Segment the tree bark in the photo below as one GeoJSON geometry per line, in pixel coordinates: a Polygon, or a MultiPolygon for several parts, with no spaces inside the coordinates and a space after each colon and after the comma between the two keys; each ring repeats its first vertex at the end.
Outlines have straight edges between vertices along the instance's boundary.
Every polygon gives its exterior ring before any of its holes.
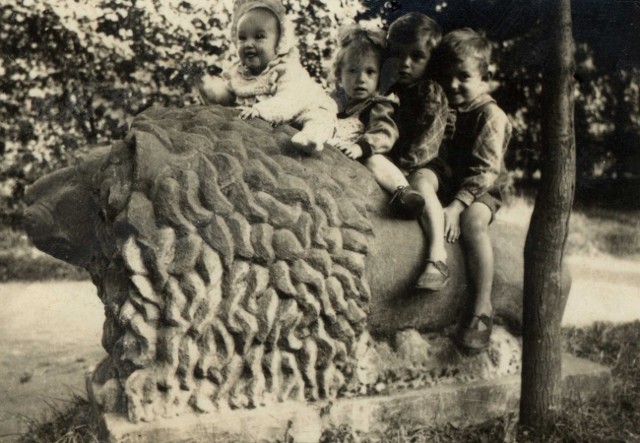
{"type": "Polygon", "coordinates": [[[561,320],[567,300],[561,289],[562,263],[575,187],[575,146],[573,96],[574,52],[571,17],[570,0],[554,0],[544,3],[543,26],[547,26],[547,34],[550,38],[549,51],[543,76],[542,164],[541,183],[536,200],[524,251],[525,270],[524,275],[523,344],[522,382],[520,408],[520,424],[538,434],[545,434],[553,424],[558,405],[561,371],[561,320]]]}

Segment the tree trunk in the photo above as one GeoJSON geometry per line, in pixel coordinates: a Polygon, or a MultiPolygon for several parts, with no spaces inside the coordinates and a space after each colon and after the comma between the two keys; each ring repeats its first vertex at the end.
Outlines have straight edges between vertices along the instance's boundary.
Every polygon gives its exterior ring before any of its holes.
{"type": "Polygon", "coordinates": [[[520,409],[520,424],[540,434],[546,434],[554,420],[558,404],[561,372],[561,321],[567,298],[561,292],[561,280],[563,253],[568,233],[568,225],[575,187],[575,149],[573,97],[574,52],[570,4],[570,0],[554,0],[544,3],[543,26],[547,26],[547,34],[550,38],[543,81],[542,162],[541,181],[526,241],[524,255],[525,269],[524,278],[523,348],[522,383],[520,409]]]}

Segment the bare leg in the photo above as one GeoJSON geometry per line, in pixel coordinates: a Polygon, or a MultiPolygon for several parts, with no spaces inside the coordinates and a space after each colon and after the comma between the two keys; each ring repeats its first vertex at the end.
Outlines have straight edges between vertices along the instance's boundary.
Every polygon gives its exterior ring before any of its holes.
{"type": "Polygon", "coordinates": [[[324,109],[317,109],[313,111],[308,111],[301,116],[297,121],[303,125],[302,130],[292,136],[291,141],[293,145],[307,152],[317,152],[323,150],[325,143],[334,135],[336,124],[336,117],[334,113],[324,109]]]}
{"type": "MultiPolygon", "coordinates": [[[[475,296],[474,315],[478,316],[483,315],[491,316],[492,312],[491,297],[494,272],[494,256],[488,228],[492,216],[490,208],[481,202],[474,202],[461,215],[461,232],[466,251],[467,266],[472,289],[475,296]]],[[[484,327],[483,323],[479,323],[480,328],[484,327]]]]}
{"type": "Polygon", "coordinates": [[[406,178],[402,172],[396,165],[383,155],[375,154],[368,158],[364,162],[365,166],[369,169],[380,187],[391,194],[395,192],[398,187],[403,186],[410,186],[406,178]]]}
{"type": "Polygon", "coordinates": [[[419,220],[428,244],[427,251],[427,258],[430,262],[426,266],[424,271],[418,281],[418,286],[420,287],[420,281],[428,274],[442,275],[441,271],[431,262],[442,262],[446,264],[447,258],[447,253],[445,248],[444,229],[444,215],[442,206],[437,196],[438,184],[437,176],[430,169],[420,169],[412,174],[408,179],[414,189],[418,191],[425,198],[425,208],[422,215],[419,220]]]}

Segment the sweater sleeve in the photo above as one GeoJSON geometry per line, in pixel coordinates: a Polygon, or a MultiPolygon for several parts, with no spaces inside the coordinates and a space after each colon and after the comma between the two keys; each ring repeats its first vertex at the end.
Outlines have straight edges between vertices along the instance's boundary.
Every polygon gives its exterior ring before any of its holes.
{"type": "Polygon", "coordinates": [[[461,185],[455,197],[467,206],[471,205],[476,198],[485,193],[494,186],[502,167],[504,154],[511,135],[511,125],[506,114],[494,103],[486,107],[479,115],[477,123],[477,135],[470,152],[470,160],[466,175],[462,180],[461,185]]]}
{"type": "Polygon", "coordinates": [[[363,136],[356,142],[363,150],[363,158],[367,158],[374,154],[381,154],[389,152],[398,138],[398,129],[394,120],[393,121],[394,106],[391,101],[379,101],[372,106],[369,111],[369,120],[363,136]]]}
{"type": "Polygon", "coordinates": [[[197,85],[198,94],[201,102],[205,105],[219,104],[225,106],[229,106],[233,104],[235,97],[230,85],[228,76],[213,76],[207,75],[200,79],[197,85]]]}
{"type": "Polygon", "coordinates": [[[449,114],[448,103],[444,91],[440,85],[434,82],[429,82],[425,87],[422,110],[419,115],[415,116],[417,120],[416,125],[417,135],[414,142],[409,145],[406,151],[399,160],[400,166],[409,169],[414,169],[422,167],[437,156],[444,137],[448,114],[449,114]]]}

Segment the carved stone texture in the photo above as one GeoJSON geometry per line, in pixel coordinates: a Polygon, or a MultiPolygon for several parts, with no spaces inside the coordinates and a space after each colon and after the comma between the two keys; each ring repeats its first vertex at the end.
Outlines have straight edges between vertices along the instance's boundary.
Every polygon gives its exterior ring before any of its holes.
{"type": "MultiPolygon", "coordinates": [[[[331,148],[310,157],[295,150],[288,141],[295,130],[287,126],[273,128],[262,120],[240,121],[235,110],[218,107],[193,107],[184,109],[151,108],[135,118],[129,135],[107,150],[96,151],[85,163],[47,175],[29,190],[25,225],[36,245],[47,253],[88,268],[105,308],[103,344],[109,355],[90,382],[90,389],[108,411],[125,412],[133,422],[177,415],[186,411],[208,412],[229,408],[252,408],[278,401],[323,399],[370,390],[384,378],[389,367],[367,373],[357,366],[374,344],[369,335],[393,337],[397,329],[441,330],[455,322],[468,302],[463,256],[458,244],[449,247],[452,284],[440,294],[413,294],[411,287],[422,265],[424,239],[416,221],[394,219],[388,212],[387,198],[364,167],[331,148]]],[[[492,230],[496,252],[495,308],[507,323],[517,328],[521,320],[522,232],[497,226],[492,230]]]]}

